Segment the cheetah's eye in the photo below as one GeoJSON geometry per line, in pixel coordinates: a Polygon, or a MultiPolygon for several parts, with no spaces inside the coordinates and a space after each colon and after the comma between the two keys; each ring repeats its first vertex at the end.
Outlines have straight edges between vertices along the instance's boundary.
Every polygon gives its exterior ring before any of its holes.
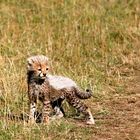
{"type": "Polygon", "coordinates": [[[38,71],[41,71],[41,68],[38,68],[38,71]]]}
{"type": "Polygon", "coordinates": [[[46,68],[46,70],[49,70],[49,68],[46,68]]]}

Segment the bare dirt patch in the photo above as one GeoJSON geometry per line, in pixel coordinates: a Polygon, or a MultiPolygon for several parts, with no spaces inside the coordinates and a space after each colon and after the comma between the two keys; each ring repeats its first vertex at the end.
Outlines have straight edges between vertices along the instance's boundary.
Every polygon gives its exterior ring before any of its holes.
{"type": "Polygon", "coordinates": [[[140,140],[140,71],[136,71],[134,76],[132,80],[128,82],[128,85],[125,91],[127,93],[123,94],[123,93],[116,96],[112,97],[112,99],[105,100],[101,102],[99,102],[100,105],[107,109],[108,113],[107,115],[96,115],[97,125],[99,122],[99,124],[98,128],[94,128],[93,130],[96,135],[90,139],[99,140],[140,140]]]}
{"type": "Polygon", "coordinates": [[[107,117],[100,119],[100,123],[102,123],[101,127],[101,131],[98,134],[98,136],[102,137],[102,139],[112,139],[116,140],[133,139],[140,139],[139,133],[140,131],[139,124],[140,126],[140,115],[139,110],[140,104],[139,97],[132,98],[134,97],[131,96],[127,97],[119,98],[117,98],[112,101],[108,102],[108,101],[104,103],[104,106],[107,107],[110,113],[107,117]]]}

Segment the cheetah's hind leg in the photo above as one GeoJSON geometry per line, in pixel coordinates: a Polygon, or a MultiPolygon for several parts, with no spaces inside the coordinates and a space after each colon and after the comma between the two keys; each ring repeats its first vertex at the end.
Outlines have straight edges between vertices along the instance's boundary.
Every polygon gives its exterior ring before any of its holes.
{"type": "Polygon", "coordinates": [[[76,110],[84,115],[86,120],[86,124],[91,124],[89,125],[95,124],[94,118],[93,117],[89,108],[76,97],[69,94],[70,95],[66,97],[68,98],[66,98],[68,103],[76,109],[76,110]]]}

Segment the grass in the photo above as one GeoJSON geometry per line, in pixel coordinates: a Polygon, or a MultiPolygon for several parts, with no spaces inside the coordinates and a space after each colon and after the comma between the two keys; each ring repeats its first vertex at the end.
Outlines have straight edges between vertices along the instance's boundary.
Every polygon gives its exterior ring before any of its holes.
{"type": "MultiPolygon", "coordinates": [[[[95,98],[85,101],[92,109],[93,113],[97,118],[101,116],[106,117],[112,113],[110,108],[113,104],[109,106],[103,106],[103,103],[116,97],[128,96],[126,89],[128,82],[134,74],[134,70],[138,69],[139,57],[140,52],[139,48],[140,32],[139,0],[108,0],[95,1],[91,0],[62,0],[58,1],[52,0],[0,0],[0,68],[0,113],[2,117],[0,117],[0,139],[10,140],[11,139],[28,139],[32,140],[45,139],[55,139],[81,140],[98,139],[103,138],[107,139],[109,134],[104,127],[104,122],[97,119],[95,126],[91,127],[80,125],[68,119],[63,119],[49,126],[38,124],[34,126],[29,126],[24,122],[7,120],[6,113],[11,112],[15,114],[28,113],[28,104],[26,78],[26,60],[28,56],[39,54],[47,55],[50,59],[52,67],[52,73],[67,76],[73,79],[83,88],[89,87],[94,90],[94,94],[95,98]],[[107,132],[104,134],[99,133],[101,130],[107,132]]],[[[65,105],[66,110],[71,110],[68,105],[65,105]]],[[[66,112],[70,115],[73,111],[66,112]]],[[[137,139],[133,134],[132,138],[137,139]]]]}

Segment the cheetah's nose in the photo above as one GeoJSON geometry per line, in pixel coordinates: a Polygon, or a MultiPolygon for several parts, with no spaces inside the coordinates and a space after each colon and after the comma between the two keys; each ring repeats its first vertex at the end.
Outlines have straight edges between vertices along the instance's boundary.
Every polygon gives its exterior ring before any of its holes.
{"type": "Polygon", "coordinates": [[[43,76],[46,77],[46,73],[43,73],[43,76]]]}

